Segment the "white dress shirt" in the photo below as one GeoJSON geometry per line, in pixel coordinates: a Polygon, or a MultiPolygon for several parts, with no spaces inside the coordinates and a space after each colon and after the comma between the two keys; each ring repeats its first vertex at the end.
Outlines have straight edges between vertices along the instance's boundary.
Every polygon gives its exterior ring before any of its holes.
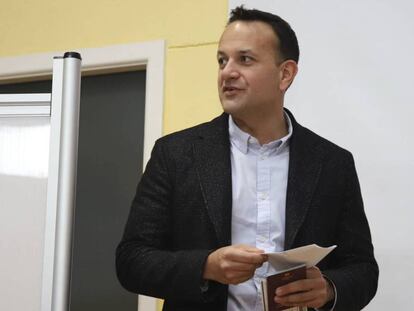
{"type": "MultiPolygon", "coordinates": [[[[289,116],[285,113],[285,117],[288,127],[288,134],[282,138],[264,145],[260,145],[257,139],[242,131],[234,122],[230,115],[229,120],[229,132],[231,147],[232,196],[232,244],[245,244],[262,249],[266,252],[284,251],[286,194],[289,160],[289,142],[293,129],[289,116]]],[[[268,263],[264,263],[262,267],[257,269],[253,278],[241,284],[229,286],[229,293],[227,311],[233,311],[254,310],[263,311],[263,304],[261,296],[261,280],[268,275],[275,273],[268,263]]]]}

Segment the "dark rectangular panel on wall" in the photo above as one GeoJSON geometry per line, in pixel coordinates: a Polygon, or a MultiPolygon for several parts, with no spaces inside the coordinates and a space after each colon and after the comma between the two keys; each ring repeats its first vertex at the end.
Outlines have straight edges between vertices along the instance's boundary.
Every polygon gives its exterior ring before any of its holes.
{"type": "MultiPolygon", "coordinates": [[[[82,77],[77,182],[77,194],[76,201],[70,311],[88,311],[92,310],[107,311],[137,311],[137,295],[130,293],[123,289],[116,278],[115,267],[115,249],[121,238],[132,200],[135,193],[137,183],[142,173],[145,105],[145,71],[128,72],[82,77]]],[[[0,93],[51,93],[51,81],[37,81],[33,82],[0,85],[0,93]]]]}
{"type": "Polygon", "coordinates": [[[52,81],[50,80],[46,80],[44,81],[28,82],[22,83],[6,84],[0,85],[0,94],[9,94],[32,93],[51,93],[52,89],[52,81]]]}
{"type": "Polygon", "coordinates": [[[128,310],[137,311],[137,296],[126,291],[120,286],[115,273],[115,249],[121,238],[138,180],[142,171],[143,153],[146,71],[135,71],[131,72],[87,77],[82,78],[79,141],[78,175],[73,259],[71,311],[84,311],[97,310],[101,311],[128,310]]]}

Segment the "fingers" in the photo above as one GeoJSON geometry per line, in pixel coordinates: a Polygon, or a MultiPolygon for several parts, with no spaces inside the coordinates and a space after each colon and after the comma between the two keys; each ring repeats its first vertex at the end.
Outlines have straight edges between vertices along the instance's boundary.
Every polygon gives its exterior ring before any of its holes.
{"type": "Polygon", "coordinates": [[[261,254],[264,253],[264,250],[260,249],[257,248],[249,245],[241,244],[236,244],[238,245],[233,245],[232,248],[237,249],[243,250],[249,252],[261,254]]]}
{"type": "Polygon", "coordinates": [[[261,266],[261,264],[253,265],[255,264],[237,262],[227,261],[222,261],[221,266],[222,269],[225,270],[233,270],[242,272],[243,271],[251,271],[253,267],[255,270],[256,268],[261,266]]]}
{"type": "Polygon", "coordinates": [[[307,291],[314,289],[323,288],[325,285],[325,281],[320,270],[316,267],[307,268],[306,274],[308,278],[293,282],[280,287],[277,289],[276,294],[282,296],[288,295],[296,292],[307,291]]]}
{"type": "Polygon", "coordinates": [[[231,261],[243,263],[255,265],[260,265],[267,260],[267,256],[263,255],[263,251],[255,248],[249,248],[251,249],[235,247],[232,248],[230,247],[223,252],[223,257],[231,261]]]}
{"type": "Polygon", "coordinates": [[[313,303],[317,301],[313,293],[309,291],[310,292],[305,292],[292,294],[287,296],[279,297],[281,296],[276,296],[275,299],[276,302],[285,306],[309,306],[309,307],[313,306],[313,303]]]}
{"type": "Polygon", "coordinates": [[[306,291],[317,290],[325,287],[326,282],[323,277],[319,278],[316,278],[300,280],[298,281],[292,282],[286,285],[279,287],[276,292],[277,295],[283,296],[298,292],[302,292],[306,291]]]}
{"type": "Polygon", "coordinates": [[[322,274],[318,267],[314,266],[313,267],[307,268],[306,275],[307,275],[307,279],[319,278],[322,277],[322,274]]]}
{"type": "Polygon", "coordinates": [[[263,254],[263,250],[258,249],[247,245],[234,245],[232,246],[224,247],[217,250],[210,254],[208,257],[205,265],[203,277],[206,279],[214,280],[224,284],[237,284],[245,281],[251,278],[258,267],[260,267],[267,258],[263,254]]]}
{"type": "Polygon", "coordinates": [[[297,281],[301,283],[291,284],[292,286],[289,288],[289,294],[283,295],[279,295],[279,293],[284,291],[276,291],[277,295],[275,297],[276,302],[286,306],[302,306],[315,307],[317,308],[323,306],[326,302],[326,288],[322,287],[315,286],[311,281],[303,280],[303,282],[297,281]],[[300,290],[296,289],[300,288],[300,290]]]}
{"type": "Polygon", "coordinates": [[[327,282],[320,271],[317,267],[307,268],[307,279],[296,281],[280,287],[276,291],[275,301],[286,306],[306,306],[315,308],[319,308],[327,303],[330,300],[328,290],[330,285],[327,282]]]}
{"type": "Polygon", "coordinates": [[[227,269],[229,270],[222,270],[220,276],[219,282],[223,283],[224,284],[231,284],[235,285],[244,282],[248,280],[253,276],[254,272],[250,271],[239,271],[231,269],[227,269]]]}

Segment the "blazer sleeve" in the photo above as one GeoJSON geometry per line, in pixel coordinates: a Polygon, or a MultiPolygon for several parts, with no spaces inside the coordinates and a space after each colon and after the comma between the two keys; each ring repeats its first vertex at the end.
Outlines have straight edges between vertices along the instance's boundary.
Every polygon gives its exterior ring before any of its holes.
{"type": "Polygon", "coordinates": [[[338,247],[334,253],[335,268],[322,272],[335,284],[337,291],[337,300],[334,310],[343,311],[361,310],[372,298],[376,294],[379,270],[374,257],[370,231],[367,219],[364,210],[360,187],[353,158],[351,154],[347,152],[347,156],[344,167],[345,175],[345,190],[343,196],[343,208],[338,225],[337,232],[337,241],[338,247]]]}
{"type": "Polygon", "coordinates": [[[208,291],[202,288],[202,278],[205,262],[211,250],[203,249],[197,249],[173,251],[168,249],[168,242],[170,233],[174,179],[169,165],[164,143],[157,141],[152,152],[151,158],[148,163],[137,189],[131,208],[122,239],[116,250],[116,266],[117,276],[123,287],[132,292],[165,299],[172,301],[203,302],[211,301],[214,297],[215,286],[211,286],[208,291]]]}

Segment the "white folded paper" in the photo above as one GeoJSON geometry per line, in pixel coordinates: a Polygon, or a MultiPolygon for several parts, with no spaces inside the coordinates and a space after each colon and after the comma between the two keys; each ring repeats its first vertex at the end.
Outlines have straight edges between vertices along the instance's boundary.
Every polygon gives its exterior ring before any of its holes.
{"type": "Polygon", "coordinates": [[[319,262],[334,249],[337,247],[335,245],[328,247],[321,247],[315,244],[309,245],[292,249],[282,252],[270,253],[266,253],[268,256],[268,261],[271,266],[275,271],[279,271],[291,268],[301,264],[306,264],[307,267],[311,267],[316,265],[319,262]]]}

